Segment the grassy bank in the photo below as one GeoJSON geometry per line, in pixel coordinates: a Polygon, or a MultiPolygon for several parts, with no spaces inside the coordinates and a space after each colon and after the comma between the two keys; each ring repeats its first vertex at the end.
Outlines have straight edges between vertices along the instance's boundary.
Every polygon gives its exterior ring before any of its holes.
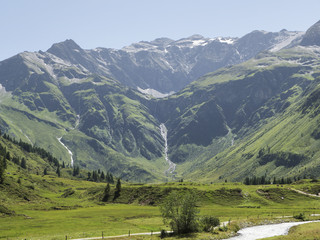
{"type": "Polygon", "coordinates": [[[311,223],[299,225],[291,228],[289,231],[288,235],[284,236],[280,236],[268,238],[263,239],[266,240],[309,240],[320,239],[320,223],[318,222],[316,223],[311,223]]]}

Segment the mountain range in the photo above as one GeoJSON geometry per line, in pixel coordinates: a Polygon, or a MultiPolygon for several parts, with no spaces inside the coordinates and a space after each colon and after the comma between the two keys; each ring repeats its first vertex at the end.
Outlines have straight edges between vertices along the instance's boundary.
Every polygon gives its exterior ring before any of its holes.
{"type": "Polygon", "coordinates": [[[204,181],[243,180],[246,176],[295,177],[305,175],[320,176],[319,128],[320,32],[320,21],[304,32],[282,30],[277,32],[254,31],[240,38],[223,37],[207,38],[197,35],[175,41],[167,38],[160,38],[150,42],[139,42],[119,50],[103,48],[84,50],[72,40],[54,44],[45,52],[24,52],[0,62],[0,129],[13,137],[46,149],[61,161],[71,164],[71,158],[75,165],[88,169],[104,169],[126,180],[138,182],[164,181],[172,178],[197,179],[204,181]],[[161,123],[167,128],[167,139],[160,130],[161,123]],[[170,161],[165,160],[166,143],[170,161]]]}

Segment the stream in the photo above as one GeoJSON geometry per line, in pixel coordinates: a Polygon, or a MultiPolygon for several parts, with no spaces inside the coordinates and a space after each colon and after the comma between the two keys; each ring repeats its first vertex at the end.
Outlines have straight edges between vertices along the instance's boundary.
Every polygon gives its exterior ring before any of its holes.
{"type": "Polygon", "coordinates": [[[61,141],[62,137],[58,138],[57,138],[59,142],[68,152],[70,156],[71,160],[71,166],[72,168],[74,163],[73,158],[73,154],[69,148],[61,141]]]}
{"type": "Polygon", "coordinates": [[[231,146],[235,145],[234,144],[234,137],[232,135],[232,130],[231,129],[228,125],[226,126],[228,130],[227,136],[230,135],[232,136],[231,142],[231,146]]]}
{"type": "Polygon", "coordinates": [[[292,222],[276,224],[264,225],[245,228],[241,229],[238,233],[240,235],[233,237],[226,239],[228,240],[253,240],[270,237],[282,235],[287,235],[289,230],[291,227],[307,223],[314,222],[320,222],[318,221],[306,221],[304,222],[292,222]]]}
{"type": "Polygon", "coordinates": [[[163,137],[165,144],[164,148],[165,158],[166,162],[169,164],[169,168],[165,171],[166,174],[175,172],[176,164],[171,161],[170,160],[168,157],[168,151],[167,134],[167,130],[166,126],[162,123],[160,124],[160,128],[161,136],[163,137]]]}

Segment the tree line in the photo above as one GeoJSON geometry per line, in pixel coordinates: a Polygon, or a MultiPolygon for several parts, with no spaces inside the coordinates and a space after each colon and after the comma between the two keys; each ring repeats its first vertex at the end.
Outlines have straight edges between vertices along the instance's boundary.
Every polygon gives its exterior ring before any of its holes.
{"type": "Polygon", "coordinates": [[[307,178],[306,174],[303,178],[299,177],[295,177],[291,178],[289,177],[285,178],[283,177],[279,178],[275,177],[271,178],[266,178],[266,176],[257,177],[257,176],[250,177],[246,177],[244,181],[244,184],[247,185],[259,185],[278,184],[290,184],[294,182],[298,181],[302,179],[307,179],[307,178]]]}

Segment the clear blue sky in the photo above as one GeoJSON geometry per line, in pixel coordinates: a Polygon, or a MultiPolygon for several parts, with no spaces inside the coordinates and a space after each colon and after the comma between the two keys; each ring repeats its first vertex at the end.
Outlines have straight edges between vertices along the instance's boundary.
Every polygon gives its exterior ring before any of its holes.
{"type": "Polygon", "coordinates": [[[168,37],[174,39],[178,39],[196,34],[200,34],[206,37],[228,36],[240,37],[254,30],[279,31],[284,28],[288,30],[305,30],[320,19],[320,0],[314,0],[201,0],[0,0],[0,61],[23,51],[36,51],[41,50],[45,51],[54,43],[68,39],[72,39],[79,44],[82,48],[89,49],[97,47],[121,48],[134,42],[145,40],[149,41],[161,37],[168,37]]]}

